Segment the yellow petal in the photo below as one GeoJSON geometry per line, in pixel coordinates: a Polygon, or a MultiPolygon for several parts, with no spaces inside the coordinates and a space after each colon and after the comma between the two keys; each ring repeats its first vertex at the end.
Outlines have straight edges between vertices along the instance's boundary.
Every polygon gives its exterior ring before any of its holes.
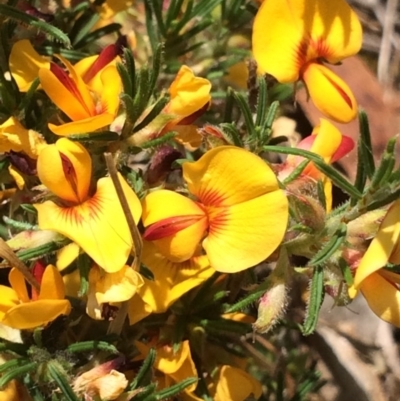
{"type": "Polygon", "coordinates": [[[65,136],[74,134],[91,133],[99,129],[107,126],[113,122],[116,116],[108,113],[105,113],[94,116],[83,119],[60,125],[48,124],[49,129],[55,134],[61,136],[65,136]]]}
{"type": "Polygon", "coordinates": [[[91,158],[89,153],[81,144],[71,141],[67,138],[63,138],[58,140],[55,144],[50,145],[43,149],[38,158],[37,167],[38,175],[41,181],[49,190],[62,199],[68,201],[75,203],[84,202],[87,198],[90,185],[91,175],[91,158]]]}
{"type": "Polygon", "coordinates": [[[88,279],[95,288],[95,295],[98,302],[100,304],[106,303],[121,302],[131,299],[134,295],[144,283],[142,276],[130,267],[125,265],[124,267],[117,272],[113,273],[107,273],[101,274],[97,267],[92,268],[88,279]]]}
{"type": "Polygon", "coordinates": [[[349,288],[349,293],[350,297],[354,298],[358,290],[362,287],[363,283],[366,278],[384,267],[388,262],[393,251],[399,242],[400,232],[400,222],[399,218],[400,212],[400,201],[396,201],[389,209],[383,220],[376,236],[372,241],[360,262],[355,274],[353,286],[349,288]]]}
{"type": "Polygon", "coordinates": [[[202,143],[203,137],[198,131],[198,127],[191,125],[176,125],[172,130],[178,133],[174,138],[174,140],[185,147],[188,151],[192,152],[200,147],[202,143]]]}
{"type": "Polygon", "coordinates": [[[1,391],[0,389],[0,401],[20,401],[21,399],[21,394],[19,390],[18,389],[18,382],[14,379],[10,381],[9,381],[1,391]]]}
{"type": "Polygon", "coordinates": [[[13,178],[19,190],[21,190],[24,188],[25,184],[25,180],[23,176],[13,165],[9,165],[8,167],[8,171],[9,173],[13,178]]]}
{"type": "Polygon", "coordinates": [[[152,313],[152,307],[143,301],[143,300],[139,294],[135,294],[129,302],[128,300],[128,316],[130,325],[133,325],[140,321],[152,313]]]}
{"type": "Polygon", "coordinates": [[[211,90],[211,83],[207,79],[196,77],[191,69],[187,66],[183,65],[178,72],[169,89],[171,99],[167,107],[167,113],[183,117],[189,116],[199,110],[211,100],[210,92],[211,90]]]}
{"type": "Polygon", "coordinates": [[[64,285],[63,280],[61,275],[56,267],[52,265],[48,265],[46,268],[42,277],[41,287],[39,296],[39,300],[53,299],[55,300],[60,299],[64,299],[65,295],[64,285]]]}
{"type": "Polygon", "coordinates": [[[142,263],[146,265],[153,274],[154,280],[149,280],[145,279],[145,284],[139,290],[140,295],[146,304],[150,305],[153,313],[163,313],[177,300],[184,294],[201,284],[213,274],[215,270],[209,266],[208,258],[205,255],[201,256],[196,256],[185,262],[179,263],[173,263],[168,260],[159,252],[154,244],[144,240],[142,258],[142,263]]]}
{"type": "Polygon", "coordinates": [[[221,146],[211,150],[206,153],[197,161],[193,163],[187,162],[183,164],[183,175],[188,185],[190,192],[197,197],[202,204],[206,206],[228,206],[237,204],[257,197],[278,189],[278,182],[275,175],[266,162],[257,156],[243,149],[232,146],[221,146]]]}
{"type": "Polygon", "coordinates": [[[8,311],[11,308],[19,304],[20,300],[17,292],[12,288],[6,286],[0,285],[0,290],[1,294],[0,301],[0,320],[1,320],[4,313],[8,311]]]}
{"type": "Polygon", "coordinates": [[[361,285],[361,290],[371,309],[374,313],[382,319],[390,323],[400,327],[400,292],[396,286],[385,279],[378,273],[373,273],[364,279],[361,285]]]}
{"type": "Polygon", "coordinates": [[[74,73],[72,77],[68,76],[61,68],[56,65],[52,64],[52,70],[46,69],[39,69],[39,75],[40,81],[43,89],[52,101],[73,121],[84,119],[96,115],[94,102],[88,89],[81,78],[74,71],[72,66],[68,63],[67,67],[70,66],[70,72],[74,73]]]}
{"type": "Polygon", "coordinates": [[[119,372],[115,370],[111,370],[111,372],[96,379],[90,383],[87,387],[87,393],[93,393],[98,394],[101,400],[116,400],[124,391],[128,384],[128,381],[123,373],[119,372]]]}
{"type": "Polygon", "coordinates": [[[283,2],[279,0],[269,0],[263,2],[255,18],[253,29],[253,54],[261,70],[272,75],[281,82],[293,82],[298,79],[300,70],[308,61],[319,59],[324,59],[332,63],[336,63],[342,59],[358,52],[362,42],[362,32],[361,25],[356,15],[344,0],[337,0],[328,3],[323,0],[287,0],[283,2]]]}
{"type": "Polygon", "coordinates": [[[214,400],[217,401],[243,401],[252,396],[257,400],[262,394],[262,386],[259,382],[246,372],[241,369],[226,365],[221,368],[217,382],[214,400]]]}
{"type": "MultiPolygon", "coordinates": [[[[122,268],[131,252],[132,240],[126,219],[111,179],[106,177],[98,180],[97,190],[94,196],[78,206],[67,208],[62,208],[49,201],[42,204],[36,204],[35,207],[38,211],[39,226],[44,229],[49,229],[59,232],[78,244],[97,264],[109,273],[116,272],[122,268]]],[[[135,194],[123,178],[119,175],[120,181],[135,221],[138,222],[141,212],[140,202],[135,194]]]]}
{"type": "Polygon", "coordinates": [[[18,269],[14,268],[12,268],[9,274],[8,278],[11,286],[17,295],[19,300],[22,302],[29,302],[30,300],[28,293],[24,276],[18,269]]]}
{"type": "Polygon", "coordinates": [[[342,140],[342,135],[338,129],[331,123],[327,120],[322,118],[320,120],[320,125],[313,130],[313,134],[316,135],[315,141],[313,143],[310,150],[311,151],[323,157],[325,162],[329,163],[332,157],[335,153],[341,144],[342,140]],[[317,134],[314,133],[317,128],[317,134]]]}
{"type": "Polygon", "coordinates": [[[80,287],[80,281],[81,279],[80,274],[78,269],[77,269],[72,272],[73,273],[66,274],[62,277],[64,282],[65,292],[66,296],[70,297],[77,298],[79,297],[80,287]]]}
{"type": "Polygon", "coordinates": [[[261,71],[272,75],[281,83],[293,82],[298,80],[301,66],[298,57],[298,49],[302,41],[305,32],[304,21],[302,17],[302,8],[297,5],[292,5],[293,1],[288,0],[284,1],[269,0],[263,2],[258,11],[254,20],[252,39],[252,47],[253,55],[261,71]]]}
{"type": "Polygon", "coordinates": [[[11,117],[0,125],[0,152],[8,152],[11,150],[17,152],[23,152],[31,158],[36,160],[41,150],[41,149],[47,145],[44,139],[40,134],[33,130],[27,130],[22,125],[15,117],[11,117]]]}
{"type": "Polygon", "coordinates": [[[102,109],[102,113],[106,113],[115,116],[118,110],[120,102],[119,94],[121,93],[122,89],[122,82],[119,74],[117,68],[113,65],[109,65],[103,69],[100,73],[100,78],[102,83],[101,102],[102,109]]]}
{"type": "Polygon", "coordinates": [[[17,329],[31,329],[45,325],[54,320],[61,315],[68,315],[71,310],[71,306],[68,300],[40,300],[18,305],[9,310],[4,316],[2,320],[4,324],[17,329]]]}
{"type": "MultiPolygon", "coordinates": [[[[173,262],[181,262],[190,258],[194,253],[198,245],[204,234],[207,224],[207,220],[203,209],[190,199],[172,191],[163,190],[153,192],[146,196],[143,202],[143,214],[142,218],[143,224],[146,228],[154,224],[160,224],[160,230],[165,227],[164,233],[157,236],[161,239],[154,240],[154,242],[161,253],[173,262]],[[189,225],[184,228],[174,229],[174,219],[180,217],[188,219],[193,218],[189,225]]],[[[146,238],[147,229],[144,236],[146,238]]]]}
{"type": "Polygon", "coordinates": [[[357,103],[351,90],[345,82],[329,69],[321,64],[315,63],[309,63],[304,70],[302,77],[306,85],[311,98],[318,109],[328,117],[340,123],[347,123],[354,119],[357,115],[358,107],[357,103]]]}
{"type": "Polygon", "coordinates": [[[70,243],[59,250],[57,251],[56,256],[57,261],[56,262],[56,267],[57,267],[59,271],[62,271],[66,268],[75,260],[76,260],[79,255],[80,249],[78,245],[74,243],[70,243]]]}
{"type": "Polygon", "coordinates": [[[216,270],[222,272],[234,273],[251,267],[265,260],[280,244],[286,231],[288,216],[288,202],[283,190],[277,190],[248,201],[229,207],[217,209],[209,213],[209,234],[203,242],[203,246],[209,258],[211,266],[216,270]]]}
{"type": "Polygon", "coordinates": [[[50,69],[50,63],[47,58],[39,55],[34,49],[28,39],[17,41],[12,47],[9,60],[9,65],[11,73],[20,91],[25,93],[29,89],[34,79],[38,77],[39,68],[50,69]]]}
{"type": "Polygon", "coordinates": [[[133,4],[133,0],[106,0],[99,8],[99,13],[101,18],[106,20],[111,18],[116,14],[122,11],[126,10],[133,4]]]}

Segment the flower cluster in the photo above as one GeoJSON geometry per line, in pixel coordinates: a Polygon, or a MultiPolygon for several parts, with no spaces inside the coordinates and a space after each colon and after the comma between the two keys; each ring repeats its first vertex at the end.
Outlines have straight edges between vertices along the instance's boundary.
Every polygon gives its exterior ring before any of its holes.
{"type": "Polygon", "coordinates": [[[361,290],[374,313],[400,327],[399,264],[399,211],[400,173],[394,170],[394,141],[389,143],[381,165],[376,167],[372,159],[368,128],[361,132],[356,183],[352,184],[332,165],[353,151],[355,141],[340,132],[335,123],[347,123],[358,117],[358,106],[350,87],[325,64],[336,64],[361,50],[362,32],[358,17],[345,0],[262,0],[256,15],[242,20],[247,29],[252,23],[252,37],[232,35],[240,14],[226,14],[227,1],[220,10],[198,1],[108,2],[65,2],[54,16],[26,4],[26,13],[0,4],[0,12],[45,32],[63,44],[58,46],[40,35],[12,33],[12,47],[6,51],[9,72],[0,83],[0,172],[5,178],[0,187],[0,204],[7,230],[0,230],[0,267],[10,268],[0,287],[0,336],[11,356],[1,369],[12,373],[0,378],[0,399],[14,400],[43,391],[62,392],[65,399],[150,401],[156,399],[242,401],[281,388],[256,364],[261,352],[268,353],[261,339],[253,349],[245,334],[266,333],[278,324],[291,304],[291,289],[298,274],[310,282],[301,332],[309,335],[315,328],[324,293],[334,296],[336,304],[347,304],[361,290]],[[302,140],[281,133],[274,122],[285,84],[303,82],[314,104],[326,117],[302,140]],[[221,35],[229,46],[238,43],[254,60],[246,71],[249,94],[226,87],[227,82],[243,88],[243,60],[220,56],[221,44],[207,44],[209,19],[223,18],[221,35]],[[350,198],[338,207],[331,189],[338,187],[350,198]],[[24,331],[15,342],[10,333],[13,329],[24,331]],[[102,35],[118,32],[118,41],[102,35]],[[191,42],[200,33],[203,42],[191,42]],[[304,266],[294,266],[300,258],[304,266]],[[93,56],[93,49],[104,48],[93,56]]]}

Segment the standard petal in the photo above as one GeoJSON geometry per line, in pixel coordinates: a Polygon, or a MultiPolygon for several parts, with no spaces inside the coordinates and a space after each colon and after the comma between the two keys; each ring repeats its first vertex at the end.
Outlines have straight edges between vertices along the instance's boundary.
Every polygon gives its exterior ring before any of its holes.
{"type": "Polygon", "coordinates": [[[41,181],[47,188],[61,199],[75,203],[84,202],[87,198],[90,185],[91,175],[91,158],[89,153],[81,144],[71,141],[67,138],[63,138],[58,140],[55,144],[50,145],[43,149],[38,158],[37,167],[38,175],[41,181]]]}
{"type": "Polygon", "coordinates": [[[321,64],[312,62],[307,65],[303,72],[302,77],[307,87],[309,94],[315,105],[324,115],[340,123],[347,123],[353,120],[357,116],[358,106],[352,91],[346,83],[334,73],[325,66],[321,64]]]}
{"type": "Polygon", "coordinates": [[[197,161],[193,163],[187,162],[183,164],[183,176],[188,184],[189,191],[196,196],[203,205],[217,207],[234,205],[257,197],[278,189],[278,182],[276,176],[266,162],[257,156],[241,148],[230,146],[220,146],[207,152],[197,161]]]}
{"type": "MultiPolygon", "coordinates": [[[[87,201],[80,205],[68,208],[62,208],[49,201],[35,206],[38,211],[39,226],[59,232],[78,244],[100,267],[110,273],[120,270],[124,265],[132,249],[132,240],[128,225],[113,184],[111,178],[105,177],[98,181],[96,194],[87,201]]],[[[138,198],[123,178],[119,176],[126,197],[135,222],[139,220],[141,212],[141,206],[138,198]]]]}
{"type": "Polygon", "coordinates": [[[237,272],[251,267],[265,260],[280,244],[286,231],[288,216],[288,202],[283,190],[277,190],[242,203],[230,207],[209,211],[209,234],[203,242],[203,246],[210,261],[210,265],[217,271],[231,273],[237,272]]]}
{"type": "Polygon", "coordinates": [[[176,217],[180,221],[179,217],[193,218],[189,225],[176,227],[178,226],[171,224],[167,228],[169,229],[170,235],[159,236],[154,242],[159,250],[165,257],[174,262],[181,262],[190,258],[194,253],[204,234],[207,227],[207,219],[204,210],[192,200],[172,191],[163,190],[153,192],[146,196],[143,202],[143,213],[142,220],[145,228],[158,223],[162,226],[162,222],[173,222],[176,217]]]}
{"type": "Polygon", "coordinates": [[[39,55],[35,50],[29,41],[25,39],[17,42],[13,45],[10,55],[9,62],[10,71],[20,91],[25,93],[29,89],[34,79],[38,77],[38,73],[40,68],[46,69],[50,69],[50,63],[47,58],[39,55]]]}
{"type": "Polygon", "coordinates": [[[41,283],[41,287],[39,296],[39,300],[53,299],[55,300],[64,299],[65,295],[64,283],[62,277],[60,273],[56,267],[52,265],[48,265],[45,270],[42,279],[41,283]]]}
{"type": "Polygon", "coordinates": [[[399,218],[400,212],[400,201],[396,201],[389,209],[383,220],[376,236],[375,236],[361,260],[355,274],[353,286],[349,288],[349,293],[350,297],[354,298],[358,291],[362,286],[365,279],[372,274],[383,268],[388,262],[394,249],[395,249],[399,241],[400,233],[400,222],[399,218]]]}
{"type": "Polygon", "coordinates": [[[210,93],[211,89],[211,82],[204,78],[196,77],[191,69],[187,66],[183,65],[178,72],[176,77],[169,89],[171,99],[167,107],[167,113],[183,117],[191,115],[208,103],[211,99],[210,93]]]}
{"type": "Polygon", "coordinates": [[[59,316],[69,314],[71,310],[71,306],[69,300],[40,300],[32,302],[18,305],[8,311],[4,316],[1,322],[6,325],[20,330],[27,329],[31,329],[45,325],[54,320],[59,316]]]}
{"type": "Polygon", "coordinates": [[[298,80],[302,61],[299,57],[299,50],[304,37],[306,37],[305,22],[302,17],[303,13],[302,7],[298,6],[299,1],[289,0],[269,0],[263,2],[258,11],[255,18],[253,28],[252,45],[253,55],[261,71],[272,75],[281,83],[293,82],[298,80]]]}
{"type": "Polygon", "coordinates": [[[143,300],[139,294],[135,294],[128,303],[128,316],[130,325],[133,325],[148,316],[152,313],[152,307],[143,301],[143,300]]]}
{"type": "Polygon", "coordinates": [[[362,27],[358,17],[345,0],[337,0],[329,2],[322,0],[297,0],[296,3],[301,3],[304,8],[304,18],[306,22],[305,27],[312,39],[312,45],[316,47],[319,57],[323,57],[330,63],[335,64],[344,58],[348,57],[355,54],[360,50],[362,43],[362,27]]]}
{"type": "Polygon", "coordinates": [[[382,319],[390,323],[400,327],[400,292],[398,288],[384,278],[378,273],[372,273],[362,281],[360,288],[369,306],[374,313],[382,319]]]}
{"type": "Polygon", "coordinates": [[[61,136],[65,136],[75,134],[91,133],[101,128],[103,128],[111,124],[115,120],[115,115],[107,113],[103,113],[95,116],[72,122],[60,125],[48,124],[49,129],[55,134],[61,136]]]}

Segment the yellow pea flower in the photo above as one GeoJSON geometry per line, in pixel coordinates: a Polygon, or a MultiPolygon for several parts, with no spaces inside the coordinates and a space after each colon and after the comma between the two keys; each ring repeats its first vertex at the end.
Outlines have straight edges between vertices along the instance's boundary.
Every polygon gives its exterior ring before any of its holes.
{"type": "Polygon", "coordinates": [[[44,270],[41,280],[41,286],[39,294],[33,289],[31,299],[29,296],[24,276],[18,269],[12,268],[9,274],[9,280],[11,287],[0,285],[0,291],[2,295],[0,301],[0,322],[15,329],[33,329],[37,327],[43,326],[54,320],[61,315],[68,315],[71,310],[71,306],[68,300],[64,299],[65,296],[63,280],[56,267],[49,264],[44,270]]]}
{"type": "Polygon", "coordinates": [[[161,253],[171,261],[180,263],[189,259],[194,255],[200,242],[212,266],[216,271],[232,273],[249,268],[265,260],[280,244],[285,233],[288,219],[288,202],[284,193],[279,187],[275,174],[261,158],[243,149],[231,146],[222,146],[208,151],[195,163],[183,163],[183,176],[188,185],[189,192],[195,197],[196,201],[175,192],[166,190],[155,191],[146,196],[143,202],[143,223],[145,227],[144,239],[153,242],[161,253]]]}
{"type": "MultiPolygon", "coordinates": [[[[90,189],[92,167],[90,154],[81,144],[73,142],[65,138],[61,138],[54,144],[43,149],[39,156],[37,166],[39,179],[58,198],[58,202],[49,201],[34,205],[38,212],[38,223],[40,228],[55,231],[69,238],[76,243],[101,267],[109,273],[117,272],[124,266],[132,248],[132,241],[128,225],[110,176],[98,179],[96,192],[92,193],[90,189]]],[[[141,205],[139,200],[122,176],[118,176],[136,222],[138,222],[141,212],[141,205]]]]}
{"type": "Polygon", "coordinates": [[[170,100],[161,113],[146,127],[128,139],[128,143],[133,146],[139,146],[143,143],[161,136],[172,129],[179,133],[174,139],[190,148],[196,148],[200,146],[202,138],[195,127],[190,124],[208,108],[211,100],[211,83],[207,79],[195,76],[194,72],[187,66],[183,65],[178,72],[174,80],[169,87],[170,100]]]}
{"type": "Polygon", "coordinates": [[[332,0],[328,2],[324,0],[269,0],[262,3],[256,16],[253,28],[253,54],[261,70],[272,75],[281,83],[295,82],[300,79],[304,81],[311,98],[318,109],[328,117],[342,123],[346,123],[354,119],[357,114],[357,104],[353,94],[347,84],[322,63],[336,64],[345,58],[355,54],[360,50],[362,42],[362,28],[357,16],[345,0],[332,0]]]}
{"type": "Polygon", "coordinates": [[[119,271],[112,273],[103,272],[99,267],[95,266],[92,267],[89,274],[89,286],[87,306],[87,311],[88,315],[95,319],[102,319],[102,304],[117,304],[131,299],[143,285],[144,283],[142,276],[130,267],[125,264],[119,271]]]}
{"type": "Polygon", "coordinates": [[[396,201],[388,210],[375,237],[372,241],[360,262],[356,270],[353,286],[349,288],[349,296],[354,299],[360,289],[372,311],[382,319],[399,327],[400,327],[400,274],[383,269],[388,263],[400,265],[400,201],[396,201]]]}
{"type": "MultiPolygon", "coordinates": [[[[354,148],[354,142],[351,138],[344,135],[331,123],[328,120],[321,118],[318,126],[314,127],[312,134],[298,143],[297,148],[311,151],[316,154],[323,157],[325,163],[332,164],[346,155],[354,148]]],[[[331,211],[332,201],[332,181],[319,171],[311,161],[302,172],[302,176],[310,177],[316,180],[322,180],[324,187],[326,201],[327,211],[331,211]]],[[[305,159],[299,156],[288,155],[287,159],[281,166],[277,177],[282,180],[292,172],[305,159]]]]}

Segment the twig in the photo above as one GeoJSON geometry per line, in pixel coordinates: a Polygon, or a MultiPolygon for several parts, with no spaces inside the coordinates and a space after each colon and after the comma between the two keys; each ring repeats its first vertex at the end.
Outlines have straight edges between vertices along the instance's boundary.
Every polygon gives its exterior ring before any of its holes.
{"type": "Polygon", "coordinates": [[[23,275],[26,280],[35,290],[40,291],[40,285],[28,268],[15,254],[9,245],[0,237],[0,256],[8,261],[9,265],[18,269],[23,275]]]}

